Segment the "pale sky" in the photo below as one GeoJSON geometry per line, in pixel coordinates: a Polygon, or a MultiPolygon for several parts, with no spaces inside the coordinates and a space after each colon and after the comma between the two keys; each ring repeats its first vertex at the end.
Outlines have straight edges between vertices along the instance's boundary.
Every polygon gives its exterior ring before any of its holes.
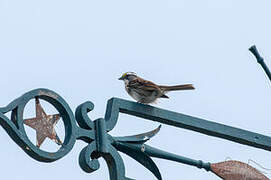
{"type": "MultiPolygon", "coordinates": [[[[153,106],[190,115],[271,136],[270,125],[270,109],[271,105],[270,82],[248,49],[251,45],[256,44],[267,65],[271,68],[271,37],[270,12],[271,2],[267,0],[242,0],[238,1],[228,0],[121,0],[78,1],[64,0],[53,1],[15,0],[0,0],[0,25],[1,93],[0,106],[4,106],[27,91],[37,88],[48,88],[60,94],[74,111],[77,106],[90,99],[95,105],[94,111],[89,114],[92,119],[104,117],[107,99],[116,97],[132,100],[125,92],[123,83],[116,79],[124,72],[133,71],[142,77],[158,84],[171,85],[186,83],[194,83],[196,91],[175,92],[169,93],[170,99],[163,99],[153,106]]],[[[53,163],[40,163],[26,155],[11,139],[1,127],[0,131],[1,151],[1,179],[23,180],[73,179],[82,180],[109,179],[107,167],[104,161],[100,158],[101,168],[92,174],[88,174],[82,171],[78,163],[79,153],[86,144],[78,141],[71,152],[63,158],[53,163]]],[[[164,125],[158,135],[148,142],[152,146],[187,157],[213,163],[224,161],[227,157],[244,162],[252,159],[266,168],[271,168],[271,157],[269,152],[193,132],[164,125]]],[[[154,158],[164,180],[200,180],[204,179],[213,180],[220,179],[211,173],[194,167],[154,158]]],[[[126,115],[120,115],[118,124],[110,134],[115,135],[130,135],[151,130],[157,127],[158,123],[149,121],[126,115]]],[[[156,179],[149,171],[132,159],[123,155],[126,168],[126,176],[130,178],[152,180],[156,179]]],[[[35,113],[31,104],[24,115],[29,118],[35,113]]],[[[32,132],[32,138],[35,144],[35,133],[32,132]]],[[[60,122],[59,134],[63,135],[60,122]]],[[[256,164],[250,164],[262,171],[256,164]]],[[[267,175],[271,177],[270,170],[267,175]]]]}

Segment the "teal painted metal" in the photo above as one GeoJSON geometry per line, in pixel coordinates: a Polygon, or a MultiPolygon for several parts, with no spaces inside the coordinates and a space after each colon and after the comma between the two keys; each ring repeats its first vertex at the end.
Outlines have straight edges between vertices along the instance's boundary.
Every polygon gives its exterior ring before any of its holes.
{"type": "Polygon", "coordinates": [[[260,55],[255,45],[254,45],[249,48],[249,49],[254,56],[256,57],[257,61],[262,67],[269,78],[270,82],[271,80],[271,73],[268,67],[265,63],[264,60],[260,55]]]}
{"type": "Polygon", "coordinates": [[[118,150],[122,152],[127,154],[127,152],[134,151],[135,151],[139,153],[143,153],[147,155],[152,157],[164,159],[182,163],[200,168],[204,168],[206,171],[210,171],[210,163],[204,163],[204,162],[200,160],[196,160],[181,156],[164,151],[150,146],[145,144],[129,143],[127,143],[115,142],[114,145],[118,150]]]}
{"type": "Polygon", "coordinates": [[[33,158],[39,161],[46,162],[52,162],[61,158],[70,152],[75,142],[77,133],[75,120],[72,112],[70,108],[66,102],[57,94],[52,91],[45,89],[38,89],[29,92],[20,97],[12,102],[7,106],[3,108],[0,108],[0,123],[1,125],[15,142],[29,155],[33,158]],[[35,99],[35,97],[42,99],[50,103],[58,110],[62,117],[64,122],[65,128],[65,140],[63,144],[60,149],[56,152],[52,153],[43,151],[31,143],[26,134],[23,123],[23,117],[24,109],[26,105],[31,99],[35,99]],[[3,114],[12,111],[11,120],[3,114]]]}
{"type": "Polygon", "coordinates": [[[153,173],[157,179],[161,180],[162,178],[158,168],[151,157],[160,158],[182,163],[204,169],[210,171],[210,163],[206,163],[199,160],[195,160],[160,150],[144,144],[159,132],[161,126],[152,131],[132,136],[118,137],[114,137],[109,134],[116,124],[118,120],[119,113],[123,113],[174,126],[225,139],[258,148],[271,151],[271,137],[228,126],[175,112],[165,110],[151,106],[116,98],[112,98],[108,102],[105,117],[93,120],[88,117],[87,113],[94,109],[94,104],[89,101],[78,106],[74,114],[63,98],[53,91],[46,89],[35,89],[23,95],[9,104],[9,105],[0,109],[0,123],[9,135],[28,155],[37,160],[43,162],[53,162],[63,157],[69,153],[77,140],[81,140],[87,143],[87,144],[80,153],[79,158],[79,165],[85,172],[90,173],[99,169],[100,165],[98,159],[104,158],[108,166],[111,180],[133,180],[125,176],[125,167],[122,159],[118,151],[122,152],[133,158],[153,173]],[[63,143],[57,152],[46,152],[33,145],[26,135],[23,123],[23,118],[24,108],[29,101],[36,98],[43,99],[51,104],[57,109],[63,120],[65,128],[65,138],[63,143]],[[5,114],[10,111],[12,112],[10,120],[5,114]]]}
{"type": "Polygon", "coordinates": [[[105,119],[108,123],[107,124],[107,129],[111,131],[117,122],[119,113],[123,113],[139,117],[150,120],[177,127],[187,129],[198,132],[204,134],[229,140],[235,142],[266,150],[271,151],[271,137],[266,136],[252,132],[233,127],[202,119],[195,117],[182,114],[158,108],[151,106],[129,101],[116,98],[113,98],[109,100],[105,117],[105,119]]]}

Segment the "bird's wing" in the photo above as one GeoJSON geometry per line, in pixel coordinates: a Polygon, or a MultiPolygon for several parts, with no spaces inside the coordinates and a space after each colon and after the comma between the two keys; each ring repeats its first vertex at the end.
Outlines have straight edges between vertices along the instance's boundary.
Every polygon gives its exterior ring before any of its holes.
{"type": "Polygon", "coordinates": [[[129,82],[128,86],[131,88],[140,89],[148,91],[160,90],[159,86],[158,86],[154,83],[150,81],[145,80],[141,78],[137,78],[129,82]]]}

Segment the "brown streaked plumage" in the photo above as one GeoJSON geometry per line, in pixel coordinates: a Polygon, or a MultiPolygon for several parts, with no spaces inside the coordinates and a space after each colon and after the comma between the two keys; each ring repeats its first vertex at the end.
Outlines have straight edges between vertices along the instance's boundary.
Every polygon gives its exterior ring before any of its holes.
{"type": "Polygon", "coordinates": [[[129,73],[124,73],[119,79],[119,80],[123,80],[125,84],[125,88],[128,94],[132,97],[138,102],[142,103],[147,104],[155,102],[158,98],[170,98],[164,94],[170,91],[185,90],[190,90],[195,89],[192,84],[188,84],[172,86],[163,86],[157,85],[154,83],[150,81],[144,80],[146,79],[141,78],[134,73],[132,72],[127,72],[129,73]]]}

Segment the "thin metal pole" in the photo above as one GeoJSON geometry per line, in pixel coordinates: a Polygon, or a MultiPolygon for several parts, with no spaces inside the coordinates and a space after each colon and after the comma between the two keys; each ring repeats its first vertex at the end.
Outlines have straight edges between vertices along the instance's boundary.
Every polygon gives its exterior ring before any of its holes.
{"type": "Polygon", "coordinates": [[[164,159],[173,161],[188,165],[194,166],[196,167],[205,169],[206,171],[210,171],[211,169],[211,165],[208,161],[207,163],[200,160],[196,160],[192,159],[182,156],[178,155],[155,148],[145,144],[128,143],[114,142],[113,146],[114,145],[118,150],[120,150],[124,147],[129,147],[129,149],[132,149],[136,151],[144,153],[152,157],[164,159]]]}
{"type": "Polygon", "coordinates": [[[249,48],[249,49],[254,56],[256,57],[257,61],[262,67],[269,78],[270,82],[271,80],[271,74],[269,69],[265,63],[264,60],[260,55],[255,45],[254,45],[249,48]]]}

